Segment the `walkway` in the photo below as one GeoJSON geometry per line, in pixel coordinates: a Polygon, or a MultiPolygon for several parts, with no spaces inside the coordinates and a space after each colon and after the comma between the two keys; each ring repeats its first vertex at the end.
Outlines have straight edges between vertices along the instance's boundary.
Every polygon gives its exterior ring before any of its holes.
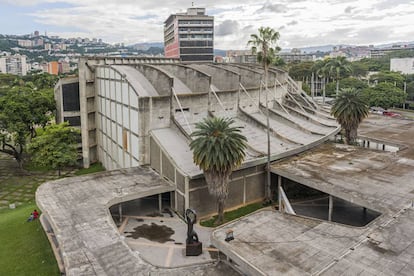
{"type": "Polygon", "coordinates": [[[133,168],[100,173],[79,177],[66,178],[46,183],[40,186],[36,193],[36,201],[44,216],[50,225],[46,225],[48,233],[53,231],[57,244],[61,253],[67,275],[187,275],[237,275],[233,270],[221,264],[202,264],[195,266],[170,269],[161,269],[146,262],[139,253],[132,251],[125,240],[121,235],[110,214],[109,207],[118,203],[174,190],[173,186],[163,180],[152,170],[145,168],[133,168]]]}

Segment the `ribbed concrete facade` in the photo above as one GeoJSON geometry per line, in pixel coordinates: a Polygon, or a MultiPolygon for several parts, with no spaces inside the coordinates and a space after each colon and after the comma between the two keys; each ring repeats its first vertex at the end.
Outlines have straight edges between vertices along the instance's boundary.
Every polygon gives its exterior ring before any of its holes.
{"type": "MultiPolygon", "coordinates": [[[[196,208],[200,215],[214,212],[215,208],[214,200],[209,196],[202,172],[192,161],[192,154],[189,145],[196,123],[209,116],[223,116],[233,118],[236,124],[243,127],[242,132],[248,139],[247,157],[242,167],[234,173],[230,185],[230,198],[227,207],[238,206],[262,199],[264,195],[265,172],[264,167],[267,155],[266,112],[265,106],[267,97],[269,108],[270,152],[272,161],[304,151],[325,141],[339,130],[338,125],[323,108],[317,105],[303,93],[284,71],[274,68],[270,70],[267,92],[262,82],[263,69],[257,65],[223,64],[180,64],[177,59],[151,59],[107,58],[105,59],[82,59],[79,65],[79,96],[82,139],[83,163],[86,168],[92,162],[100,161],[109,170],[148,165],[175,186],[176,190],[171,197],[171,207],[180,213],[189,207],[196,208]]],[[[58,96],[61,90],[56,88],[58,96]]],[[[57,96],[58,103],[62,104],[57,96]]]]}

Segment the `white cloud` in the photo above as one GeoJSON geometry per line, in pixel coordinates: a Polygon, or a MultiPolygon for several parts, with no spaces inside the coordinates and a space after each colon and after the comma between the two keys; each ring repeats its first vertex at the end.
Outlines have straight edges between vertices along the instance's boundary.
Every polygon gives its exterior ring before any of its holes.
{"type": "MultiPolygon", "coordinates": [[[[255,33],[259,26],[268,26],[280,31],[280,46],[285,47],[299,47],[315,45],[344,43],[349,44],[368,44],[395,41],[411,40],[414,9],[414,0],[369,0],[365,1],[351,0],[317,0],[313,1],[297,0],[284,0],[276,1],[260,0],[256,1],[248,0],[242,2],[233,0],[219,0],[213,1],[201,0],[196,2],[197,6],[206,8],[208,13],[215,16],[216,33],[215,44],[216,48],[223,49],[237,48],[244,49],[251,33],[255,33]]],[[[179,0],[163,1],[141,0],[105,0],[0,0],[0,5],[18,5],[26,8],[31,7],[28,15],[34,18],[35,22],[48,26],[53,26],[55,30],[62,28],[62,32],[55,31],[55,34],[66,37],[77,35],[100,38],[112,43],[121,42],[128,43],[163,41],[163,22],[171,13],[184,12],[189,5],[189,1],[179,0]]],[[[0,24],[6,24],[0,20],[0,24]]]]}

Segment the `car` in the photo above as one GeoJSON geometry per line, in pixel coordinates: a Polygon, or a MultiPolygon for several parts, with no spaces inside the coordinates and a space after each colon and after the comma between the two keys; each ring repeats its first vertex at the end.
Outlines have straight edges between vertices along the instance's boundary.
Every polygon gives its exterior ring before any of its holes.
{"type": "Polygon", "coordinates": [[[398,118],[402,117],[401,114],[394,112],[389,111],[385,111],[384,110],[383,115],[391,117],[398,117],[398,118]]]}

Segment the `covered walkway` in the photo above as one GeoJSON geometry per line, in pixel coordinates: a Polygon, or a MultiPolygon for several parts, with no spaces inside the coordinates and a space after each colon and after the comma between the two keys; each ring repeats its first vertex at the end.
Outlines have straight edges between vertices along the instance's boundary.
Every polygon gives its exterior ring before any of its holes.
{"type": "Polygon", "coordinates": [[[131,168],[94,174],[86,176],[60,179],[55,181],[47,182],[40,186],[36,193],[36,203],[42,211],[43,225],[57,249],[57,258],[63,260],[63,264],[66,275],[203,275],[234,275],[231,269],[221,264],[209,264],[171,269],[162,269],[149,264],[142,259],[140,255],[133,251],[127,244],[124,237],[120,235],[109,211],[109,207],[118,203],[157,194],[174,191],[175,187],[159,177],[154,171],[146,168],[131,168]]]}

